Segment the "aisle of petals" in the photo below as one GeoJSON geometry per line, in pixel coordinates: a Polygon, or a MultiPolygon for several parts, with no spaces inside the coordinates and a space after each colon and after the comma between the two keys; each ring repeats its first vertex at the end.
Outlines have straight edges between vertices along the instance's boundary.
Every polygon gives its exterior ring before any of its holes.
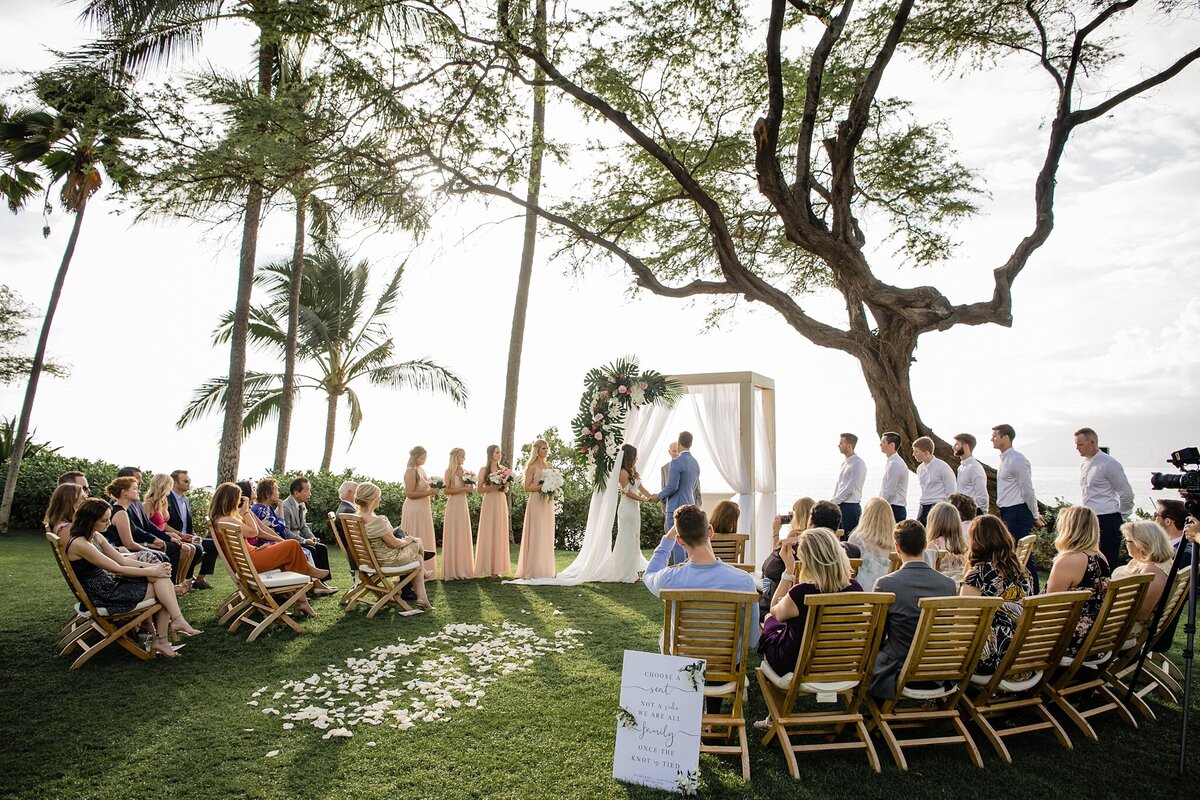
{"type": "MultiPolygon", "coordinates": [[[[449,624],[439,632],[405,642],[377,647],[364,656],[350,656],[345,662],[299,680],[284,680],[270,698],[271,705],[260,710],[264,715],[280,717],[285,731],[304,723],[325,732],[323,738],[350,738],[356,726],[389,724],[404,731],[419,723],[448,722],[456,710],[480,707],[488,687],[505,676],[530,669],[538,658],[580,647],[582,631],[568,628],[554,632],[552,640],[538,635],[530,628],[506,622],[498,626],[479,624],[449,624]]],[[[257,708],[268,686],[255,691],[247,704],[257,708]]]]}

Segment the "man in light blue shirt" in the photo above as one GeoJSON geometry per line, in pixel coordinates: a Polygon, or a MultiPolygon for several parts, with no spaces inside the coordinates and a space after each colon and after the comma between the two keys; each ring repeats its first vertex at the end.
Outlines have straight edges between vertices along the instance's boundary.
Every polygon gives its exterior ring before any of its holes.
{"type": "MultiPolygon", "coordinates": [[[[657,547],[643,575],[643,581],[652,594],[658,596],[663,589],[745,591],[756,592],[757,588],[752,575],[717,558],[711,547],[710,539],[713,533],[704,512],[695,505],[684,505],[675,511],[673,532],[665,534],[657,547]],[[676,542],[684,548],[689,558],[684,563],[668,568],[667,561],[676,542]]],[[[760,630],[758,605],[754,604],[752,613],[750,646],[754,647],[758,641],[760,630]]]]}

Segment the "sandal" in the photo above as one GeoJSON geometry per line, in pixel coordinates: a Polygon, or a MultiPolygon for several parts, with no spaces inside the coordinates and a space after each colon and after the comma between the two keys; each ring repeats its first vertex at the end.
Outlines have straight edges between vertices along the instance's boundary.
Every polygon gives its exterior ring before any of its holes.
{"type": "Polygon", "coordinates": [[[175,593],[178,598],[189,593],[190,587],[185,583],[181,584],[175,584],[174,587],[175,593]]]}
{"type": "Polygon", "coordinates": [[[153,652],[158,656],[171,658],[178,657],[178,653],[176,652],[176,648],[171,646],[166,635],[155,635],[154,638],[153,652]],[[160,648],[158,642],[165,642],[164,648],[160,648]]]}
{"type": "Polygon", "coordinates": [[[768,719],[758,720],[753,723],[753,727],[758,730],[766,731],[771,729],[772,726],[769,717],[768,719]]]}
{"type": "Polygon", "coordinates": [[[182,615],[180,615],[171,619],[169,627],[172,632],[189,638],[203,634],[203,630],[198,630],[187,624],[182,615]],[[176,620],[182,622],[186,627],[177,625],[176,620]]]}

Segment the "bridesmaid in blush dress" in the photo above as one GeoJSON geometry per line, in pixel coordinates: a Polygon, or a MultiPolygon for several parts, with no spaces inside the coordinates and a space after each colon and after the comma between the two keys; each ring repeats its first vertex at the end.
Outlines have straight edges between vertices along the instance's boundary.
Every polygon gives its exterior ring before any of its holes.
{"type": "Polygon", "coordinates": [[[483,496],[477,538],[474,571],[475,577],[499,577],[509,574],[511,570],[509,543],[510,524],[509,520],[508,485],[497,485],[488,481],[488,475],[500,469],[501,450],[499,446],[492,445],[487,448],[487,463],[478,473],[478,490],[483,496]]]}
{"type": "Polygon", "coordinates": [[[472,578],[474,573],[472,549],[472,532],[467,497],[474,489],[463,481],[463,465],[465,461],[465,451],[461,448],[455,448],[450,451],[449,465],[444,477],[447,499],[444,518],[442,548],[442,580],[456,580],[472,578]]]}
{"type": "Polygon", "coordinates": [[[411,450],[404,479],[406,498],[402,507],[400,527],[406,535],[419,539],[424,543],[430,556],[424,563],[426,580],[433,579],[437,569],[436,542],[431,503],[431,499],[439,491],[432,487],[423,468],[428,453],[422,446],[416,446],[411,450]]]}
{"type": "Polygon", "coordinates": [[[551,467],[547,459],[549,451],[547,442],[539,438],[531,447],[533,455],[525,471],[524,484],[527,497],[518,565],[515,575],[516,579],[543,578],[553,578],[556,574],[554,551],[555,525],[555,507],[553,498],[541,493],[540,482],[542,471],[551,467]]]}

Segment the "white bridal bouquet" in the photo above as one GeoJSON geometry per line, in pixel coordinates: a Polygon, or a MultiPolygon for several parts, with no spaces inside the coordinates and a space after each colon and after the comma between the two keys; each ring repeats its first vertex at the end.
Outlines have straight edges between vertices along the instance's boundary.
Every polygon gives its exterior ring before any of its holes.
{"type": "Polygon", "coordinates": [[[548,468],[541,472],[539,492],[547,502],[553,502],[555,507],[555,515],[562,514],[564,495],[563,491],[564,479],[562,474],[559,470],[548,468]]]}
{"type": "Polygon", "coordinates": [[[468,486],[477,486],[477,475],[475,472],[464,470],[462,476],[463,483],[468,486]]]}

